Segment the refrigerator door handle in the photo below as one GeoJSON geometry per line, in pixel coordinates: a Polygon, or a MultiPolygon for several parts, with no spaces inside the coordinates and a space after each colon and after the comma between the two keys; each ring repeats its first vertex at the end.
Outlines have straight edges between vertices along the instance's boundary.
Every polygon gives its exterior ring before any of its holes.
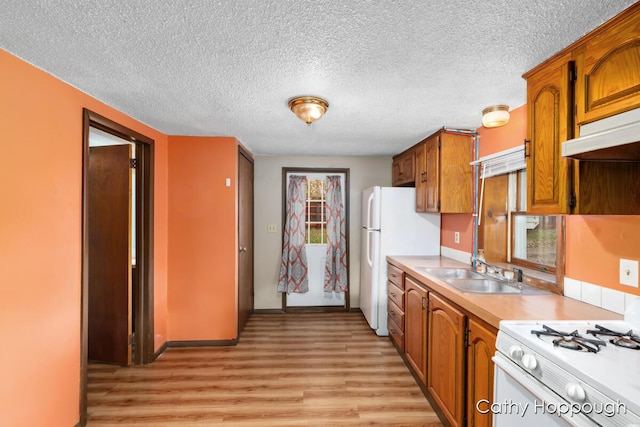
{"type": "Polygon", "coordinates": [[[371,248],[372,243],[371,239],[372,233],[371,231],[366,231],[367,238],[367,260],[369,267],[373,267],[372,250],[372,246],[371,248]]]}
{"type": "Polygon", "coordinates": [[[365,225],[367,229],[371,229],[373,224],[372,223],[373,204],[374,200],[374,192],[372,192],[369,196],[367,204],[367,224],[365,225]]]}

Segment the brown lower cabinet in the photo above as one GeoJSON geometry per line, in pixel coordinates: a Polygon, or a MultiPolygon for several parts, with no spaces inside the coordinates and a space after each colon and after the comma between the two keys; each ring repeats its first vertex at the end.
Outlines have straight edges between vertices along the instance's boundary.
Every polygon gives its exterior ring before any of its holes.
{"type": "Polygon", "coordinates": [[[428,367],[427,365],[428,377],[427,389],[442,411],[451,425],[455,427],[462,426],[464,422],[465,346],[466,316],[443,299],[432,293],[429,297],[428,367]]]}
{"type": "Polygon", "coordinates": [[[488,427],[492,425],[492,417],[490,412],[484,414],[477,411],[476,406],[479,401],[493,401],[494,364],[492,358],[496,351],[495,344],[497,331],[493,328],[475,319],[468,319],[467,355],[467,426],[472,427],[488,427]]]}
{"type": "Polygon", "coordinates": [[[484,399],[492,402],[494,367],[492,359],[495,352],[496,329],[452,303],[446,298],[430,290],[429,286],[404,273],[401,284],[396,281],[389,286],[389,315],[391,336],[422,389],[428,394],[451,426],[492,426],[491,414],[482,414],[476,410],[476,403],[484,399]],[[404,299],[398,298],[404,289],[404,299]]]}
{"type": "Polygon", "coordinates": [[[427,368],[426,364],[427,350],[427,310],[428,292],[420,283],[405,275],[405,352],[404,356],[423,386],[426,385],[427,377],[427,368]]]}

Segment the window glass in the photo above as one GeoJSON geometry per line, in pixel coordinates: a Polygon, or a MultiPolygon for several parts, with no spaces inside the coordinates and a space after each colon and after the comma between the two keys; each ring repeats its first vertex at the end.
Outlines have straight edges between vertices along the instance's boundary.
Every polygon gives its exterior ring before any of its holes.
{"type": "Polygon", "coordinates": [[[513,247],[512,256],[517,259],[538,265],[541,269],[550,271],[556,267],[556,250],[557,216],[548,216],[520,215],[514,214],[512,223],[513,225],[513,247]]]}
{"type": "Polygon", "coordinates": [[[556,267],[557,249],[556,237],[560,223],[556,215],[526,215],[526,171],[522,170],[509,175],[509,194],[508,207],[512,210],[511,219],[511,263],[518,264],[554,273],[556,267]]]}
{"type": "Polygon", "coordinates": [[[307,208],[306,223],[306,244],[326,244],[327,240],[326,233],[325,195],[325,183],[324,179],[308,179],[306,204],[307,208]]]}

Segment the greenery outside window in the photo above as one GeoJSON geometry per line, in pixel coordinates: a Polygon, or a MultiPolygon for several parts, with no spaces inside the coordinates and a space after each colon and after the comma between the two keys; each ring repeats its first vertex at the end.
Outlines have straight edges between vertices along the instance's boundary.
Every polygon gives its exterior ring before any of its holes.
{"type": "Polygon", "coordinates": [[[324,179],[308,179],[307,186],[306,209],[306,221],[305,225],[306,231],[306,244],[327,244],[326,221],[325,198],[325,183],[324,179]]]}
{"type": "Polygon", "coordinates": [[[558,256],[563,252],[563,217],[558,215],[528,215],[526,211],[526,171],[522,170],[511,174],[509,178],[509,203],[511,210],[509,251],[510,263],[550,273],[556,273],[558,256]]]}

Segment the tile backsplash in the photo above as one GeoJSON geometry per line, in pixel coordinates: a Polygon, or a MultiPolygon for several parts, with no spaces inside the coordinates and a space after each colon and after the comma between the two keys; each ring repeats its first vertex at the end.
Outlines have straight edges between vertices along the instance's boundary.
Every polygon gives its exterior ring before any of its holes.
{"type": "Polygon", "coordinates": [[[631,301],[639,296],[607,288],[594,284],[565,277],[564,282],[564,296],[579,300],[620,314],[624,314],[625,308],[630,305],[631,301]]]}

